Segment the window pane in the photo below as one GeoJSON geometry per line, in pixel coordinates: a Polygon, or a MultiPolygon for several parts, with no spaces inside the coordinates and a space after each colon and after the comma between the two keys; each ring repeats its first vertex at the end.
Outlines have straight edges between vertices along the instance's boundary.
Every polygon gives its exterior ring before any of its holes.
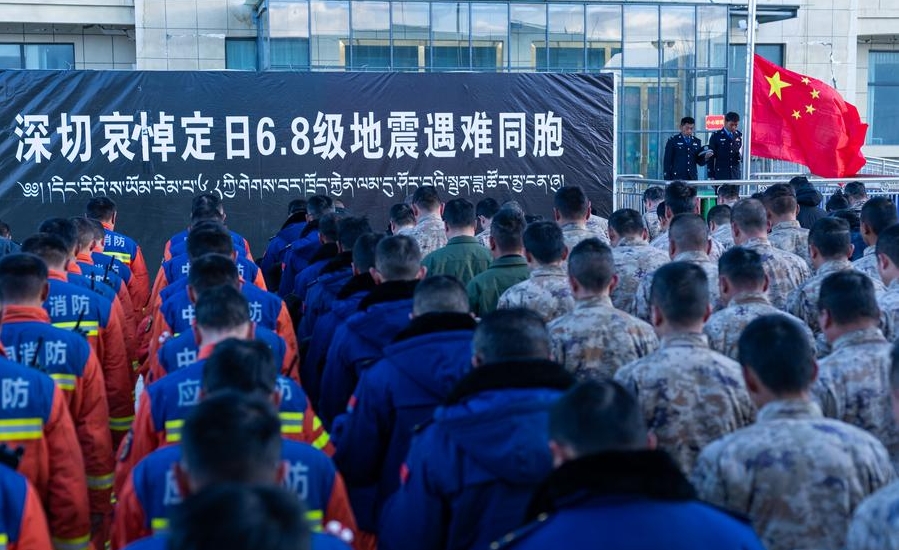
{"type": "Polygon", "coordinates": [[[574,71],[583,70],[585,64],[584,47],[584,5],[549,5],[549,66],[550,70],[567,71],[574,71]]]}
{"type": "Polygon", "coordinates": [[[725,67],[727,62],[727,38],[726,33],[728,26],[728,18],[727,7],[701,6],[698,10],[697,30],[699,43],[697,49],[697,66],[706,67],[725,67]]]}
{"type": "Polygon", "coordinates": [[[545,45],[546,37],[546,6],[542,4],[512,4],[510,20],[510,68],[515,69],[543,69],[546,65],[545,45]]]}
{"type": "Polygon", "coordinates": [[[587,68],[595,70],[610,67],[621,67],[621,6],[607,6],[587,5],[586,12],[587,68]]]}
{"type": "Polygon", "coordinates": [[[694,71],[679,70],[675,71],[665,70],[662,74],[660,89],[660,98],[661,130],[674,132],[678,131],[680,119],[685,116],[695,116],[695,89],[696,83],[694,71]]]}
{"type": "Polygon", "coordinates": [[[663,57],[663,67],[671,69],[691,68],[694,66],[695,36],[694,7],[672,7],[662,6],[661,11],[661,36],[660,47],[663,57]]]}
{"type": "Polygon", "coordinates": [[[869,56],[868,87],[869,109],[868,121],[870,128],[868,135],[868,142],[877,145],[894,145],[899,144],[899,126],[895,122],[899,117],[899,104],[896,100],[899,95],[899,52],[884,52],[870,51],[869,56]]]}
{"type": "Polygon", "coordinates": [[[414,2],[394,2],[392,12],[393,56],[393,70],[415,70],[424,69],[426,65],[425,55],[429,44],[429,31],[430,10],[428,3],[414,2]]]}
{"type": "Polygon", "coordinates": [[[469,36],[469,3],[435,3],[431,5],[433,42],[428,55],[430,62],[430,67],[439,70],[467,69],[471,67],[469,36]]]}
{"type": "Polygon", "coordinates": [[[309,53],[309,40],[304,38],[279,38],[270,40],[270,61],[272,70],[299,70],[308,69],[310,64],[309,53]]]}
{"type": "Polygon", "coordinates": [[[346,55],[345,48],[349,34],[349,7],[348,2],[331,1],[312,1],[311,6],[311,30],[310,49],[312,65],[318,68],[341,68],[345,66],[346,55]]]}
{"type": "Polygon", "coordinates": [[[304,37],[308,37],[309,33],[309,7],[307,1],[298,1],[294,2],[271,2],[269,10],[269,30],[271,38],[304,37]]]}
{"type": "Polygon", "coordinates": [[[624,63],[626,67],[657,67],[659,63],[658,8],[654,6],[624,6],[624,36],[625,40],[624,47],[624,63]]]}
{"type": "Polygon", "coordinates": [[[257,66],[257,44],[256,39],[234,38],[225,38],[225,64],[227,69],[238,70],[256,70],[257,66]]]}
{"type": "Polygon", "coordinates": [[[0,44],[0,69],[22,69],[22,47],[18,44],[0,44]]]}
{"type": "Polygon", "coordinates": [[[74,69],[74,46],[71,44],[24,44],[25,69],[36,69],[69,70],[74,69]]]}
{"type": "Polygon", "coordinates": [[[351,2],[353,35],[347,66],[357,70],[386,70],[390,68],[390,5],[386,2],[351,2]]]}
{"type": "Polygon", "coordinates": [[[485,70],[505,67],[506,49],[505,45],[508,29],[508,4],[497,4],[477,3],[471,5],[472,31],[472,67],[478,69],[485,70]]]}

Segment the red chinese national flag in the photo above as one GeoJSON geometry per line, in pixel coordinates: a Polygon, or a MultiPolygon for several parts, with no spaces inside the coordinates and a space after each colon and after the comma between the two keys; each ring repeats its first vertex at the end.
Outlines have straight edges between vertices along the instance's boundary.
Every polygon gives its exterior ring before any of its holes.
{"type": "Polygon", "coordinates": [[[751,133],[751,155],[797,162],[806,166],[817,176],[838,178],[856,175],[866,161],[861,151],[868,125],[861,123],[856,107],[844,101],[836,90],[822,82],[785,69],[755,55],[751,133]]]}

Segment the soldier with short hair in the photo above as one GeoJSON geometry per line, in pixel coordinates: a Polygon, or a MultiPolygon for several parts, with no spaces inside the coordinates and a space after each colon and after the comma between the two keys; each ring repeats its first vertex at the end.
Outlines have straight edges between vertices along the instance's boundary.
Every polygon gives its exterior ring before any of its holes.
{"type": "Polygon", "coordinates": [[[807,343],[799,324],[783,316],[763,316],[749,324],[739,339],[739,355],[749,392],[759,409],[757,423],[723,437],[703,449],[691,478],[701,498],[711,503],[750,516],[768,550],[789,550],[800,548],[835,550],[842,548],[851,514],[863,499],[896,478],[887,451],[874,436],[848,424],[823,417],[819,408],[808,396],[817,373],[813,347],[807,343]]]}
{"type": "Polygon", "coordinates": [[[869,276],[873,280],[883,282],[877,266],[876,245],[882,232],[899,221],[896,204],[888,197],[874,197],[866,202],[861,208],[860,225],[860,234],[866,245],[862,258],[853,261],[853,267],[869,276]]]}
{"type": "Polygon", "coordinates": [[[614,212],[609,220],[610,238],[614,263],[614,270],[619,282],[612,288],[611,299],[615,307],[632,315],[636,313],[635,302],[635,295],[641,281],[648,277],[659,267],[669,262],[670,258],[665,252],[649,245],[647,230],[644,224],[644,220],[637,211],[625,208],[614,212]]]}
{"type": "Polygon", "coordinates": [[[789,184],[774,184],[767,188],[763,195],[763,202],[767,208],[771,229],[768,235],[769,242],[776,247],[795,254],[801,257],[811,264],[808,244],[809,230],[802,227],[797,219],[799,208],[795,192],[789,184]]]}

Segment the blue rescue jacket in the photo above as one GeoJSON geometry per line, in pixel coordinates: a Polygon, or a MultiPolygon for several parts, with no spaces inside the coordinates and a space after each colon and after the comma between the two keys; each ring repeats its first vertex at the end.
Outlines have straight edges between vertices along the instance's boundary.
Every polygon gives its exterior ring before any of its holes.
{"type": "MultiPolygon", "coordinates": [[[[190,266],[190,259],[186,253],[174,256],[169,260],[163,262],[162,267],[165,277],[166,283],[171,284],[179,279],[188,277],[190,266]]],[[[243,280],[252,282],[256,279],[259,268],[254,262],[238,254],[236,260],[237,270],[239,275],[243,280]]]]}
{"type": "Polygon", "coordinates": [[[400,467],[407,456],[415,427],[431,419],[434,411],[446,398],[456,383],[470,370],[472,337],[476,322],[470,315],[455,313],[431,313],[415,318],[384,351],[384,357],[363,373],[345,413],[335,420],[333,436],[337,450],[335,459],[347,483],[360,527],[373,532],[377,530],[379,512],[387,498],[400,486],[400,467]],[[377,485],[376,495],[362,503],[354,499],[354,488],[377,485]]]}
{"type": "MultiPolygon", "coordinates": [[[[159,365],[169,374],[193,364],[198,360],[199,347],[193,330],[187,330],[168,340],[157,351],[159,365]]],[[[274,359],[277,365],[282,365],[286,351],[286,344],[282,338],[275,333],[263,327],[255,326],[254,331],[254,338],[265,342],[273,352],[274,359]]]]}
{"type": "Polygon", "coordinates": [[[563,392],[574,383],[572,376],[556,363],[544,360],[533,360],[485,365],[474,369],[457,384],[444,405],[435,411],[433,422],[414,436],[408,457],[401,471],[402,485],[387,502],[382,513],[379,535],[379,550],[427,550],[431,549],[468,550],[489,548],[491,542],[520,525],[533,491],[552,470],[552,459],[548,445],[548,410],[563,392]]]}
{"type": "Polygon", "coordinates": [[[347,403],[356,387],[361,372],[382,357],[384,347],[391,342],[396,335],[409,324],[412,307],[412,297],[417,281],[392,281],[377,285],[359,304],[359,310],[338,327],[329,346],[322,378],[318,413],[328,429],[336,416],[345,411],[347,403]]]}
{"type": "Polygon", "coordinates": [[[318,220],[314,220],[306,225],[299,237],[288,246],[284,253],[283,262],[283,270],[278,293],[282,298],[292,293],[296,276],[304,269],[321,246],[319,239],[318,220]]]}
{"type": "Polygon", "coordinates": [[[4,549],[7,544],[14,545],[19,542],[25,516],[27,494],[27,478],[14,470],[4,465],[0,465],[0,539],[3,543],[4,549]]]}
{"type": "Polygon", "coordinates": [[[305,214],[297,214],[290,216],[277,234],[270,239],[261,261],[260,265],[269,288],[278,288],[280,281],[281,265],[283,261],[285,252],[290,244],[298,238],[306,226],[305,214]]]}
{"type": "MultiPolygon", "coordinates": [[[[173,258],[181,254],[186,254],[187,250],[187,237],[189,233],[189,229],[182,231],[171,237],[168,243],[169,254],[173,258]]],[[[232,240],[234,250],[237,251],[239,257],[246,257],[246,240],[242,236],[235,232],[229,230],[232,240]]]]}
{"type": "MultiPolygon", "coordinates": [[[[253,323],[272,330],[276,330],[278,318],[281,311],[282,301],[277,296],[259,288],[251,282],[244,282],[241,286],[241,292],[246,298],[249,304],[250,319],[253,323]]],[[[188,295],[186,285],[180,286],[180,291],[168,293],[160,308],[161,314],[171,330],[172,334],[177,335],[190,330],[195,317],[195,308],[188,295]]]]}
{"type": "Polygon", "coordinates": [[[353,275],[352,268],[344,268],[331,272],[321,273],[315,281],[308,287],[305,299],[303,315],[298,325],[297,334],[298,343],[311,338],[318,319],[329,310],[339,291],[350,279],[353,275]]]}

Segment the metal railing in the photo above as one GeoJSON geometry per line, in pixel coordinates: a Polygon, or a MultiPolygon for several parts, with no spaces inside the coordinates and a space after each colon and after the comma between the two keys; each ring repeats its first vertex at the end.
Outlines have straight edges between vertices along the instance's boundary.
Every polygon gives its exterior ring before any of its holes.
{"type": "MultiPolygon", "coordinates": [[[[643,212],[643,192],[651,186],[665,187],[669,182],[665,180],[647,179],[639,175],[619,175],[615,180],[613,186],[613,211],[622,208],[630,208],[643,212]]],[[[785,174],[769,174],[763,179],[739,180],[704,180],[687,182],[689,185],[699,187],[699,194],[701,199],[711,200],[715,198],[714,186],[728,184],[740,186],[740,197],[748,197],[758,192],[763,192],[768,186],[778,183],[789,183],[790,179],[799,174],[789,173],[785,174]]],[[[864,182],[869,197],[876,196],[888,196],[899,205],[899,176],[874,176],[854,178],[864,182]]],[[[825,197],[820,205],[822,208],[832,194],[850,180],[843,178],[819,178],[808,176],[809,182],[825,197]]]]}

